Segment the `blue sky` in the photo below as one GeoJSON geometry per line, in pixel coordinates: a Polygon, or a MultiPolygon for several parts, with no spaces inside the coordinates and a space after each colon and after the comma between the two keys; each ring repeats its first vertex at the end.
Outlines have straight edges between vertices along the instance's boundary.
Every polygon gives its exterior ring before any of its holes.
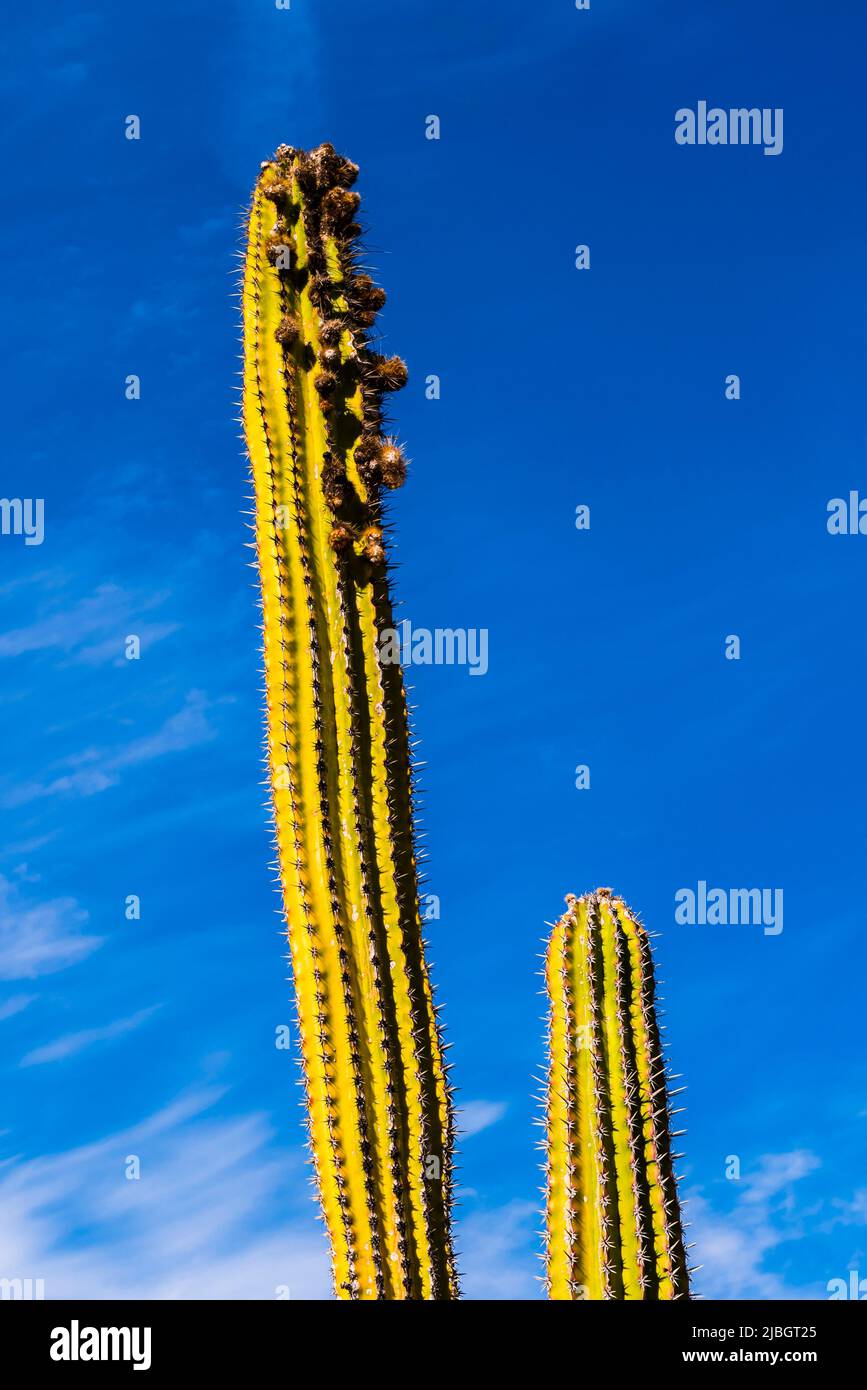
{"type": "Polygon", "coordinates": [[[672,3],[416,4],[178,0],[124,8],[98,0],[50,16],[9,16],[2,238],[9,355],[0,496],[45,499],[44,544],[0,535],[0,1276],[45,1279],[47,1295],[229,1297],[328,1296],[327,1260],[304,1165],[296,1063],[273,1039],[292,1015],[261,780],[262,705],[254,583],[242,513],[249,493],[235,414],[239,340],[234,291],[241,214],[259,162],[280,143],[332,142],[359,163],[370,263],[389,292],[382,338],[412,372],[394,413],[414,467],[394,506],[401,613],[417,627],[487,628],[491,667],[483,679],[444,665],[412,670],[430,887],[442,905],[429,933],[463,1112],[459,1248],[469,1297],[539,1297],[536,1074],[542,1065],[541,941],[566,892],[613,884],[656,931],[673,1067],[689,1084],[682,1171],[702,1295],[825,1298],[827,1281],[867,1270],[863,693],[866,538],[828,536],[827,501],[866,487],[862,60],[867,24],[850,3],[734,3],[688,11],[672,3]],[[784,151],[676,145],[674,111],[698,104],[784,108],[784,151]],[[699,884],[784,890],[784,931],[675,923],[674,893],[699,884]],[[123,397],[129,373],[141,376],[141,401],[123,397]],[[141,117],[141,140],[123,138],[128,114],[141,117]],[[574,269],[577,244],[591,246],[590,270],[574,269]],[[741,400],[724,399],[728,374],[741,376],[741,400]],[[574,529],[577,505],[591,506],[590,531],[574,529]],[[441,400],[425,399],[427,374],[441,376],[441,400]],[[141,637],[141,660],[124,659],[127,635],[141,637]],[[741,660],[724,659],[727,635],[741,637],[741,660]],[[427,115],[440,115],[441,140],[425,140],[427,115]],[[141,897],[141,921],[124,917],[129,894],[141,897]],[[575,789],[576,765],[590,766],[590,790],[575,789]],[[139,1156],[141,1180],[125,1178],[127,1156],[139,1156]]]}

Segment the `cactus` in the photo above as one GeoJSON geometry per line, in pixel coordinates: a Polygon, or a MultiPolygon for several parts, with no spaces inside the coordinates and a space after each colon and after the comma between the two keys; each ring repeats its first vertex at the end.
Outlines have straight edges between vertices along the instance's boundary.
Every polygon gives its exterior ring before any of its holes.
{"type": "Polygon", "coordinates": [[[545,974],[549,999],[549,1060],[545,1115],[547,1162],[546,1229],[546,1270],[548,1297],[560,1300],[664,1300],[689,1298],[688,1272],[673,1164],[666,1071],[656,1015],[653,965],[647,932],[627,906],[606,887],[581,898],[567,897],[567,911],[554,927],[548,945],[545,974]]]}
{"type": "Polygon", "coordinates": [[[383,358],[368,347],[368,332],[386,296],[357,266],[357,167],[326,144],[309,153],[282,147],[263,165],[253,194],[243,272],[243,420],[254,486],[255,534],[263,613],[268,755],[278,858],[292,963],[313,1168],[331,1247],[335,1293],[354,1299],[452,1299],[458,1294],[450,1234],[452,1102],[422,938],[413,827],[412,780],[405,694],[400,666],[381,659],[381,636],[392,627],[381,493],[402,483],[407,466],[397,442],[383,434],[382,395],[405,384],[407,370],[399,358],[383,358]]]}

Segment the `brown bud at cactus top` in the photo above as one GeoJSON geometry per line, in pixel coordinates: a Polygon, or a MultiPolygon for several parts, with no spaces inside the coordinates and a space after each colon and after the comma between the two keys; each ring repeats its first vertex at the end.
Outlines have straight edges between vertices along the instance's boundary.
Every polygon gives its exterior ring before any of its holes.
{"type": "Polygon", "coordinates": [[[370,276],[360,275],[355,278],[353,286],[353,303],[365,311],[375,313],[383,307],[387,297],[385,291],[374,283],[370,276]]]}
{"type": "Polygon", "coordinates": [[[310,156],[310,167],[316,189],[323,193],[342,182],[343,165],[345,161],[338,155],[330,143],[325,142],[312,152],[310,156]]]}
{"type": "Polygon", "coordinates": [[[359,441],[355,449],[355,458],[357,463],[367,463],[373,460],[379,450],[381,442],[374,436],[365,433],[359,441]]]}
{"type": "Polygon", "coordinates": [[[381,484],[391,489],[399,488],[406,479],[407,464],[404,453],[393,439],[383,440],[375,435],[364,435],[356,446],[354,455],[356,465],[363,479],[370,484],[381,484]]]}
{"type": "Polygon", "coordinates": [[[289,186],[283,182],[278,180],[266,186],[263,191],[265,196],[273,202],[277,204],[281,204],[287,200],[289,196],[289,186]]]}
{"type": "Polygon", "coordinates": [[[338,156],[335,174],[335,181],[345,188],[350,188],[355,182],[359,173],[359,166],[347,158],[338,156]]]}
{"type": "Polygon", "coordinates": [[[320,371],[315,378],[315,388],[320,397],[329,397],[333,395],[337,385],[337,379],[333,372],[325,371],[320,371]]]}
{"type": "Polygon", "coordinates": [[[296,181],[304,194],[311,195],[315,192],[318,180],[316,163],[312,154],[299,152],[294,168],[296,181]]]}
{"type": "Polygon", "coordinates": [[[386,557],[383,545],[383,537],[381,529],[375,527],[369,529],[365,534],[363,540],[363,553],[370,562],[376,564],[382,563],[386,557]]]}
{"type": "Polygon", "coordinates": [[[396,355],[389,358],[374,358],[374,365],[377,381],[382,390],[389,391],[396,391],[406,386],[408,379],[408,370],[403,360],[396,355]]]}
{"type": "Polygon", "coordinates": [[[383,446],[379,452],[377,459],[378,467],[382,481],[389,489],[395,489],[403,485],[406,477],[407,465],[404,454],[394,441],[388,440],[383,446]]]}
{"type": "Polygon", "coordinates": [[[325,370],[332,373],[336,372],[341,365],[341,355],[339,349],[335,347],[325,347],[320,351],[319,358],[320,363],[325,370]]]}
{"type": "Polygon", "coordinates": [[[331,345],[339,344],[345,327],[339,319],[329,319],[321,327],[319,335],[321,340],[324,344],[331,345]]]}
{"type": "Polygon", "coordinates": [[[379,442],[375,436],[369,435],[362,435],[355,447],[354,454],[355,463],[362,478],[368,484],[379,484],[381,480],[377,459],[379,447],[379,442]]]}
{"type": "Polygon", "coordinates": [[[332,507],[337,508],[344,504],[349,495],[349,487],[347,477],[341,466],[335,463],[333,459],[329,459],[323,466],[322,475],[322,483],[324,496],[332,507]]]}
{"type": "Polygon", "coordinates": [[[345,227],[353,218],[360,204],[360,194],[338,187],[334,187],[324,196],[322,206],[322,215],[324,224],[334,230],[338,230],[345,227]]]}
{"type": "Polygon", "coordinates": [[[321,165],[325,165],[329,162],[335,162],[340,158],[337,154],[334,145],[328,141],[324,141],[310,152],[310,159],[315,163],[321,165]]]}
{"type": "Polygon", "coordinates": [[[274,334],[276,340],[287,347],[294,345],[298,339],[300,331],[298,320],[294,315],[286,314],[282,318],[274,334]]]}
{"type": "Polygon", "coordinates": [[[327,274],[317,274],[312,276],[309,281],[309,292],[311,300],[320,312],[325,312],[330,305],[337,287],[327,274]]]}
{"type": "Polygon", "coordinates": [[[337,554],[342,554],[348,551],[352,547],[355,538],[352,528],[341,522],[331,530],[329,541],[332,548],[337,554]]]}

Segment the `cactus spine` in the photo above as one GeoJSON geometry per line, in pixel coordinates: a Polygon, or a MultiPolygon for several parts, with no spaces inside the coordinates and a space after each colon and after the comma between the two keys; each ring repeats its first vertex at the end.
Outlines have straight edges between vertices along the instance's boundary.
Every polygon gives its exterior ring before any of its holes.
{"type": "Polygon", "coordinates": [[[381,489],[402,483],[406,465],[396,442],[383,437],[382,394],[405,384],[406,367],[369,350],[366,335],[385,296],[356,266],[356,167],[325,144],[309,154],[283,146],[262,168],[250,209],[242,289],[244,350],[243,418],[255,492],[255,530],[263,610],[268,755],[278,855],[294,978],[313,1164],[331,1249],[337,1296],[362,1299],[449,1299],[458,1296],[450,1234],[452,1106],[421,933],[412,813],[412,782],[405,696],[400,666],[380,661],[379,641],[392,622],[382,523],[381,489]]]}
{"type": "Polygon", "coordinates": [[[567,897],[567,911],[552,930],[546,958],[546,980],[549,999],[549,1061],[546,1103],[547,1161],[547,1286],[550,1299],[670,1300],[689,1297],[688,1272],[673,1164],[665,1065],[656,1016],[654,975],[648,934],[633,913],[606,888],[581,898],[567,897]]]}

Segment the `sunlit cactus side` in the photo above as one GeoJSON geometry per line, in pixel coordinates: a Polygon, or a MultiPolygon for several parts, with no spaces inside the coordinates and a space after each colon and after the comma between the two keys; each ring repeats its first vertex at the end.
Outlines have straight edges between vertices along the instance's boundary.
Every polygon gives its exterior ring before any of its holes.
{"type": "Polygon", "coordinates": [[[263,165],[253,194],[243,272],[243,417],[255,493],[255,531],[263,610],[268,756],[279,865],[294,978],[313,1167],[331,1246],[335,1291],[343,1299],[450,1299],[458,1296],[450,1233],[453,1110],[422,937],[413,828],[412,777],[405,695],[401,667],[380,657],[382,634],[393,629],[380,495],[403,482],[406,465],[398,444],[383,432],[382,397],[407,381],[400,358],[384,358],[369,348],[367,335],[386,296],[357,266],[357,167],[325,144],[309,153],[283,146],[263,165]]]}
{"type": "Polygon", "coordinates": [[[567,910],[553,928],[547,951],[545,972],[549,1005],[549,1058],[546,1097],[546,1278],[548,1297],[557,1300],[665,1300],[689,1298],[689,1275],[674,1167],[667,1072],[656,1014],[654,972],[648,933],[622,900],[605,888],[580,898],[567,897],[567,910]]]}

